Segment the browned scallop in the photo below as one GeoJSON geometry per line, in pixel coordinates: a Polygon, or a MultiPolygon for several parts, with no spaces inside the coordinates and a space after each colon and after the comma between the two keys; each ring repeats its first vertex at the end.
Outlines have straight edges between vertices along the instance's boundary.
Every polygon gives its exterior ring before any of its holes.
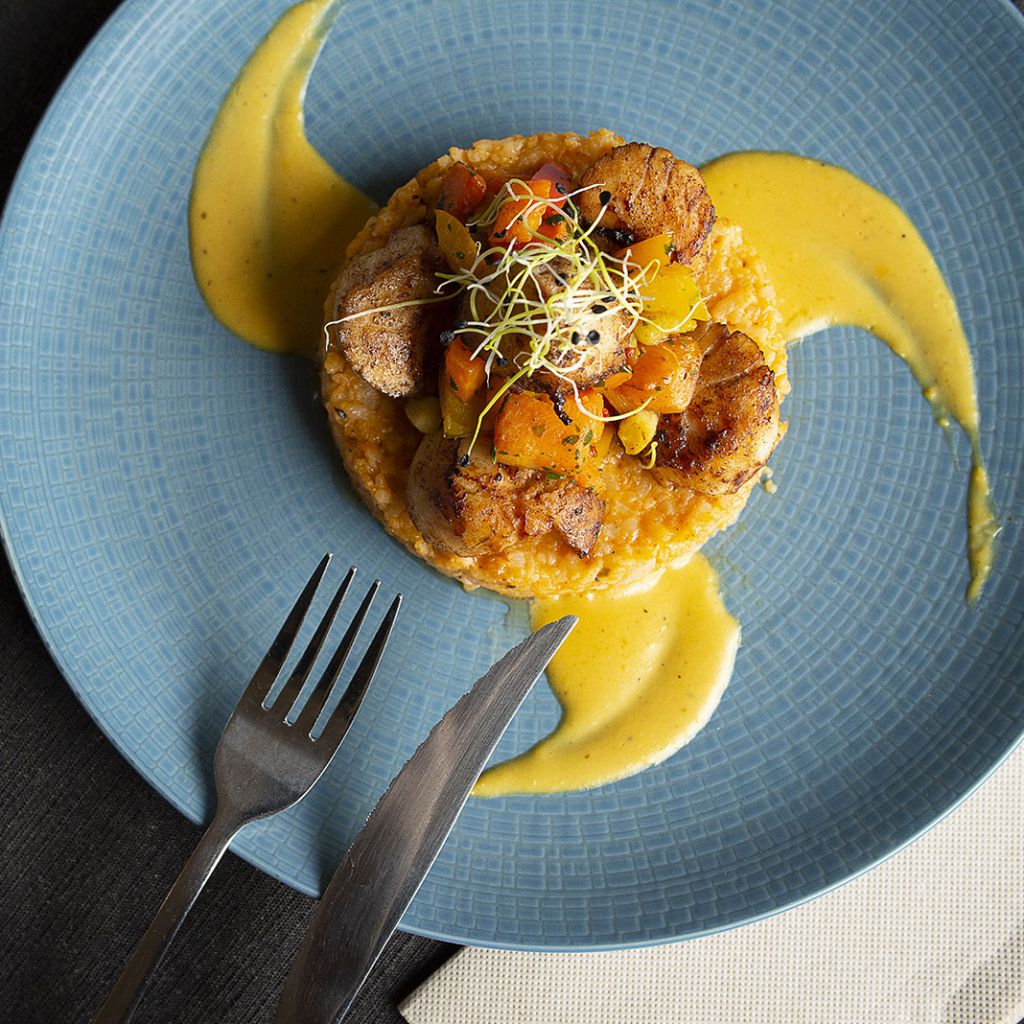
{"type": "Polygon", "coordinates": [[[450,303],[424,303],[420,300],[436,299],[437,272],[447,269],[433,233],[422,224],[395,230],[384,247],[353,259],[338,278],[328,306],[331,321],[364,313],[330,328],[330,347],[340,349],[353,369],[378,391],[393,397],[420,396],[433,390],[432,358],[436,358],[438,335],[451,313],[450,303]],[[416,304],[393,309],[380,308],[411,301],[416,304]]]}
{"type": "MultiPolygon", "coordinates": [[[[626,364],[627,340],[634,326],[628,314],[600,295],[595,295],[587,282],[582,288],[569,277],[573,270],[568,260],[557,257],[533,271],[532,282],[524,289],[529,299],[544,301],[565,297],[572,298],[556,321],[557,336],[551,339],[547,358],[557,372],[542,368],[532,374],[530,387],[548,389],[570,380],[580,388],[595,387],[626,364]]],[[[531,352],[530,339],[525,335],[506,336],[501,343],[502,361],[492,364],[492,372],[507,377],[520,368],[531,352]]],[[[461,321],[481,320],[493,310],[478,298],[474,308],[465,296],[460,304],[458,316],[461,321]]],[[[478,336],[470,332],[465,338],[470,345],[479,340],[478,336]]],[[[512,312],[523,313],[526,306],[513,308],[512,312]]]]}
{"type": "Polygon", "coordinates": [[[759,346],[745,334],[730,331],[725,325],[710,322],[701,325],[687,337],[704,350],[696,386],[690,405],[682,413],[660,416],[656,436],[656,466],[671,472],[692,490],[707,494],[735,493],[763,468],[779,439],[779,403],[772,371],[766,364],[759,346]]]}
{"type": "Polygon", "coordinates": [[[497,465],[477,446],[467,460],[468,442],[435,434],[423,438],[411,464],[407,484],[407,507],[414,525],[432,545],[466,557],[497,553],[515,546],[524,538],[557,531],[576,553],[586,555],[595,543],[603,521],[605,504],[594,492],[568,479],[552,479],[542,472],[497,465]]]}
{"type": "Polygon", "coordinates": [[[580,212],[591,223],[600,217],[600,228],[624,232],[635,241],[665,233],[671,234],[674,247],[673,259],[688,265],[701,249],[714,223],[715,211],[700,171],[668,150],[641,143],[629,143],[614,148],[596,160],[582,175],[581,186],[593,186],[578,196],[580,212]],[[606,202],[608,207],[602,216],[600,211],[606,202]]]}

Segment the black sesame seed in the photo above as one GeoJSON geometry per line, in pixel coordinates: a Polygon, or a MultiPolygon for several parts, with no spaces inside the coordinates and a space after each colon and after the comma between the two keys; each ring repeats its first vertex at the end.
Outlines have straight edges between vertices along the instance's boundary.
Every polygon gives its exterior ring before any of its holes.
{"type": "Polygon", "coordinates": [[[556,414],[562,423],[567,426],[572,426],[572,419],[565,411],[564,407],[565,403],[565,395],[560,392],[555,392],[552,396],[552,403],[556,414]]]}
{"type": "Polygon", "coordinates": [[[607,310],[607,306],[600,304],[596,304],[592,306],[592,312],[596,314],[604,314],[607,310]]]}
{"type": "Polygon", "coordinates": [[[598,344],[600,340],[600,333],[596,330],[592,330],[587,333],[586,339],[589,344],[594,345],[598,344]]]}
{"type": "Polygon", "coordinates": [[[580,337],[578,331],[573,331],[570,337],[571,344],[575,345],[579,343],[580,337]]]}
{"type": "Polygon", "coordinates": [[[620,249],[633,244],[637,240],[631,231],[619,229],[599,228],[595,232],[620,249]]]}

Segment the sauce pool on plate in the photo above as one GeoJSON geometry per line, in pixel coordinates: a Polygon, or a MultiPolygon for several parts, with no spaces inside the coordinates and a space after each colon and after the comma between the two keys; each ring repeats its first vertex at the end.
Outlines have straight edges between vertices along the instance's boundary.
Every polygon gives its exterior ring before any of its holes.
{"type": "Polygon", "coordinates": [[[312,356],[321,335],[323,301],[349,241],[377,207],[369,198],[334,172],[306,139],[303,105],[308,78],[339,5],[331,0],[307,0],[288,10],[251,56],[222,103],[196,167],[189,209],[190,248],[196,281],[210,309],[223,324],[250,343],[277,352],[312,356]]]}
{"type": "MultiPolygon", "coordinates": [[[[740,224],[762,257],[776,290],[787,340],[795,341],[832,324],[853,324],[876,334],[910,367],[944,428],[952,417],[967,435],[972,451],[968,501],[969,602],[975,603],[990,571],[997,526],[982,458],[973,365],[954,300],[926,243],[896,203],[841,168],[787,153],[750,152],[719,157],[703,170],[717,212],[740,224]]],[[[339,5],[335,0],[306,0],[286,11],[246,63],[224,101],[197,164],[189,210],[191,256],[197,284],[214,315],[238,336],[261,348],[313,357],[322,336],[322,305],[346,246],[377,206],[335,172],[310,145],[304,130],[303,103],[310,72],[339,5]]],[[[565,614],[578,614],[581,624],[550,665],[549,676],[564,713],[556,730],[529,751],[484,773],[475,791],[478,796],[550,792],[601,785],[640,771],[677,751],[707,722],[728,682],[739,644],[739,625],[725,608],[712,567],[699,554],[682,568],[668,570],[645,588],[535,601],[531,609],[534,628],[565,614]]]]}
{"type": "Polygon", "coordinates": [[[699,553],[681,568],[668,570],[646,586],[622,593],[606,592],[534,600],[530,618],[535,629],[570,613],[580,621],[548,667],[549,680],[564,713],[555,731],[523,755],[493,767],[483,774],[473,792],[480,797],[519,792],[545,793],[593,787],[631,775],[665,759],[687,742],[706,724],[730,678],[740,638],[739,624],[725,609],[713,568],[699,553]]]}
{"type": "Polygon", "coordinates": [[[947,429],[950,415],[963,430],[971,446],[972,459],[967,498],[968,550],[971,576],[966,598],[973,604],[978,599],[992,565],[993,545],[998,529],[980,446],[980,422],[971,354],[954,299],[926,242],[897,203],[844,169],[793,154],[755,151],[725,155],[702,169],[718,213],[739,223],[765,262],[777,295],[787,341],[795,341],[833,324],[860,326],[880,338],[906,363],[918,381],[940,424],[947,429]]]}

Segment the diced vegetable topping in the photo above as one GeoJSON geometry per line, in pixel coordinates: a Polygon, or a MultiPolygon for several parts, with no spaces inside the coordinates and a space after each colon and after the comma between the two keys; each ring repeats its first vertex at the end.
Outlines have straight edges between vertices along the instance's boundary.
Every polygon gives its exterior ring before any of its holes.
{"type": "Polygon", "coordinates": [[[438,209],[445,212],[464,223],[471,213],[478,208],[487,196],[488,188],[486,181],[464,163],[456,162],[447,168],[442,179],[441,193],[438,203],[438,209]]]}
{"type": "Polygon", "coordinates": [[[591,453],[590,448],[600,437],[605,424],[591,417],[603,412],[603,399],[595,391],[583,391],[579,401],[591,415],[587,415],[572,397],[557,405],[548,394],[528,392],[512,392],[505,398],[495,423],[494,442],[496,460],[502,464],[545,470],[561,475],[574,473],[591,453]]]}
{"type": "Polygon", "coordinates": [[[618,426],[618,436],[626,452],[631,455],[638,455],[651,444],[657,429],[658,419],[658,414],[647,409],[636,412],[633,416],[621,421],[618,426]]]}
{"type": "Polygon", "coordinates": [[[569,221],[561,210],[569,193],[567,173],[559,165],[550,163],[545,165],[527,182],[513,180],[506,186],[511,196],[520,197],[502,205],[490,233],[489,241],[492,246],[518,248],[533,244],[543,244],[546,239],[555,243],[569,237],[569,221]]]}
{"type": "Polygon", "coordinates": [[[486,374],[485,361],[479,357],[475,357],[461,339],[455,337],[445,350],[444,363],[444,375],[445,379],[442,383],[447,385],[462,401],[469,402],[484,384],[486,374]]]}
{"type": "Polygon", "coordinates": [[[632,367],[632,374],[622,375],[625,379],[605,389],[607,400],[618,412],[627,412],[644,407],[656,413],[678,413],[686,409],[692,397],[700,362],[700,354],[690,348],[670,342],[645,348],[632,367]]]}
{"type": "Polygon", "coordinates": [[[406,400],[405,407],[406,416],[417,430],[424,435],[433,434],[442,428],[442,418],[440,402],[438,398],[431,396],[418,398],[410,398],[406,400]]]}
{"type": "Polygon", "coordinates": [[[435,222],[439,245],[446,260],[453,272],[458,273],[471,270],[479,252],[479,246],[463,223],[447,212],[439,209],[435,213],[435,222]]]}

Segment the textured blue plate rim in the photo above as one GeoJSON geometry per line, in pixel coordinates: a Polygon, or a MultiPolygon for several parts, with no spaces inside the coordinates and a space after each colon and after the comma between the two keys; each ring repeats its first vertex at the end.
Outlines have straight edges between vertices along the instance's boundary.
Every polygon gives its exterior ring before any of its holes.
{"type": "MultiPolygon", "coordinates": [[[[604,952],[625,949],[651,948],[676,942],[704,938],[769,919],[828,894],[866,874],[910,846],[961,806],[1024,742],[1024,725],[987,769],[937,815],[888,850],[849,873],[767,911],[742,917],[724,926],[697,930],[682,936],[665,936],[637,942],[578,945],[540,944],[516,945],[517,950],[528,952],[604,952]]],[[[73,694],[97,727],[132,768],[165,800],[196,826],[204,827],[204,820],[167,791],[158,777],[97,714],[87,688],[79,686],[50,629],[44,623],[15,550],[3,494],[0,494],[0,538],[16,583],[35,630],[73,694]]],[[[4,249],[9,211],[17,206],[24,183],[33,175],[35,162],[41,157],[41,140],[80,79],[86,76],[95,58],[118,35],[148,13],[154,0],[124,0],[94,35],[59,86],[29,141],[9,190],[0,222],[0,254],[4,249]]],[[[279,868],[253,853],[238,850],[232,843],[231,852],[283,884],[316,899],[320,895],[317,889],[285,879],[279,868]]],[[[402,926],[402,930],[429,939],[484,948],[507,949],[507,944],[423,928],[402,926]]],[[[1010,0],[996,0],[996,4],[1018,16],[1018,28],[1024,27],[1024,13],[1010,0]]]]}

